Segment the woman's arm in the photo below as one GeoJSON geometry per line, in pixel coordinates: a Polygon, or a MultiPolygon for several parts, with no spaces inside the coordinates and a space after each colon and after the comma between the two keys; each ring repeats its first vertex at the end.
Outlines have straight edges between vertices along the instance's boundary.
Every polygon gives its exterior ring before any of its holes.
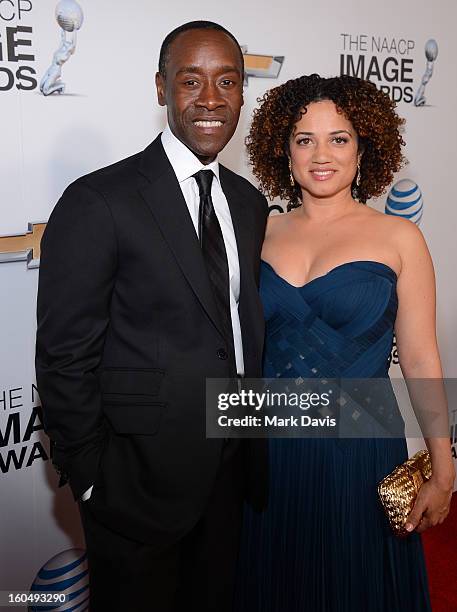
{"type": "Polygon", "coordinates": [[[446,398],[442,381],[442,371],[436,336],[436,315],[435,278],[432,261],[427,246],[420,230],[409,221],[398,220],[394,237],[402,263],[397,286],[399,303],[395,329],[400,366],[405,379],[411,381],[411,400],[419,421],[423,427],[425,441],[431,456],[433,477],[422,487],[414,508],[408,520],[409,532],[416,528],[420,532],[431,526],[442,522],[449,512],[450,498],[452,494],[455,472],[451,452],[446,398]],[[427,422],[427,415],[421,414],[419,404],[424,403],[424,386],[433,403],[432,409],[436,417],[433,427],[438,430],[436,435],[430,435],[431,424],[427,422]]]}

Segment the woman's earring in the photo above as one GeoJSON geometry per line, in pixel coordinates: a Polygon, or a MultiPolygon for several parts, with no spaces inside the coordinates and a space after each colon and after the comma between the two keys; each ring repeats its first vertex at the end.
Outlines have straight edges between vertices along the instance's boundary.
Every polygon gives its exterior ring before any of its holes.
{"type": "Polygon", "coordinates": [[[294,187],[295,185],[295,180],[292,171],[292,165],[291,158],[289,158],[289,164],[290,182],[291,186],[294,187]]]}
{"type": "Polygon", "coordinates": [[[360,187],[361,177],[361,160],[359,157],[357,165],[356,183],[356,187],[358,188],[360,187]]]}

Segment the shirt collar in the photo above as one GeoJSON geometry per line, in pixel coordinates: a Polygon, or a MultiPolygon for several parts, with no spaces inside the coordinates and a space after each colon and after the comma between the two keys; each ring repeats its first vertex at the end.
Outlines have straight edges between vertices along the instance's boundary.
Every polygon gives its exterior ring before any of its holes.
{"type": "Polygon", "coordinates": [[[161,135],[161,141],[166,154],[172,166],[179,184],[191,177],[197,172],[203,169],[212,170],[219,183],[219,165],[217,158],[211,163],[206,165],[202,164],[199,160],[172,132],[168,124],[161,135]]]}

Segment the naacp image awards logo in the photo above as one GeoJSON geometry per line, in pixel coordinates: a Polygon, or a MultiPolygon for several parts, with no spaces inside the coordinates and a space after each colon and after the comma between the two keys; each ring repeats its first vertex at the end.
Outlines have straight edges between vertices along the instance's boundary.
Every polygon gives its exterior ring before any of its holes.
{"type": "Polygon", "coordinates": [[[340,38],[340,45],[339,68],[340,75],[354,76],[374,82],[380,90],[388,94],[394,102],[401,102],[420,107],[428,106],[425,90],[433,75],[435,65],[438,55],[438,45],[435,39],[428,39],[424,46],[425,60],[425,71],[422,64],[416,65],[416,50],[420,47],[413,38],[381,35],[370,35],[363,33],[341,33],[340,38]]]}

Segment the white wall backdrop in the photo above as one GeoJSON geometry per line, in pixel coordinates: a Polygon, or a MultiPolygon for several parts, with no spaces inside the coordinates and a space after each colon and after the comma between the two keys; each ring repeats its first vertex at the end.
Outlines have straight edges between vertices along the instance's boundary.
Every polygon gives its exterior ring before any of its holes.
{"type": "MultiPolygon", "coordinates": [[[[42,96],[38,85],[60,43],[60,30],[55,18],[56,0],[1,0],[0,5],[0,108],[1,112],[0,211],[0,505],[0,590],[28,590],[40,568],[61,551],[84,548],[77,511],[67,487],[56,491],[57,478],[48,459],[49,446],[39,420],[39,399],[34,389],[33,359],[35,324],[35,301],[38,273],[33,235],[25,235],[30,223],[45,222],[66,185],[80,175],[143,149],[164,126],[165,112],[156,102],[154,79],[161,40],[177,25],[195,19],[210,19],[225,25],[251,53],[285,57],[278,79],[251,77],[246,88],[244,109],[236,135],[222,155],[222,162],[252,180],[242,145],[257,98],[269,88],[301,74],[315,72],[328,76],[340,74],[340,66],[359,68],[358,76],[367,76],[386,89],[399,101],[398,110],[407,120],[405,136],[409,164],[395,180],[410,179],[420,187],[424,205],[421,225],[436,266],[438,302],[438,332],[445,377],[457,377],[457,284],[454,279],[457,260],[457,215],[454,162],[457,127],[456,37],[457,5],[454,0],[440,0],[432,6],[425,0],[364,0],[330,0],[324,3],[296,0],[265,4],[259,0],[212,3],[180,0],[165,5],[150,1],[124,2],[80,0],[84,15],[74,54],[63,67],[63,79],[68,87],[63,95],[42,96]],[[417,108],[412,101],[426,68],[425,45],[430,38],[437,42],[438,54],[425,92],[426,105],[417,108]],[[18,237],[13,247],[10,236],[18,237]]],[[[54,567],[65,565],[67,557],[54,560],[54,567]]],[[[374,204],[384,210],[385,196],[374,204]]]]}

